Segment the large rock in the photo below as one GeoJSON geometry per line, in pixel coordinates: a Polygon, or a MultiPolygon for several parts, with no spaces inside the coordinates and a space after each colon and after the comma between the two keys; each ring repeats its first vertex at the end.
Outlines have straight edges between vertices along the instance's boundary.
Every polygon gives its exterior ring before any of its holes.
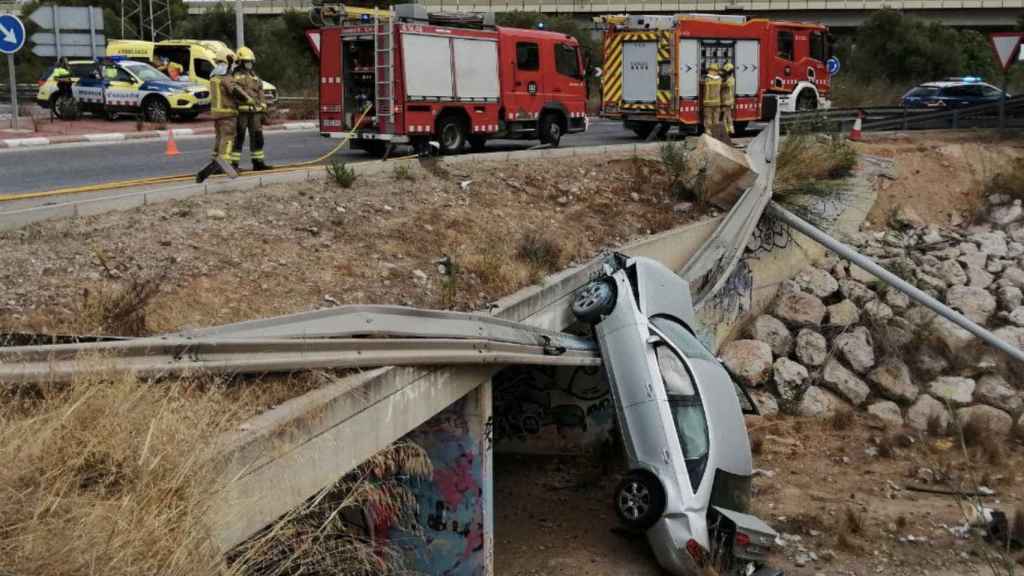
{"type": "Polygon", "coordinates": [[[1024,399],[1021,394],[1009,386],[1004,378],[997,374],[986,374],[978,379],[973,398],[978,402],[989,405],[1012,414],[1018,413],[1024,406],[1024,399]]]}
{"type": "Polygon", "coordinates": [[[1003,257],[1007,255],[1008,250],[1005,233],[1001,231],[992,231],[974,234],[970,239],[978,245],[979,251],[990,256],[1003,257]]]}
{"type": "Polygon", "coordinates": [[[1024,210],[1022,209],[1020,200],[1015,200],[1012,204],[995,206],[990,209],[988,216],[988,220],[994,224],[1001,226],[1007,225],[1020,219],[1024,210]]]}
{"type": "Polygon", "coordinates": [[[770,347],[767,343],[756,340],[734,340],[723,345],[720,356],[727,369],[742,383],[748,386],[759,386],[768,380],[772,364],[772,352],[770,347]]]}
{"type": "Polygon", "coordinates": [[[998,436],[1008,436],[1013,427],[1013,420],[1011,416],[1005,412],[996,408],[985,405],[976,405],[968,407],[961,408],[956,411],[957,420],[961,428],[969,425],[972,421],[976,421],[983,426],[987,426],[988,431],[998,436]]]}
{"type": "Polygon", "coordinates": [[[893,310],[887,305],[880,300],[873,300],[864,305],[864,313],[870,321],[876,325],[885,323],[893,317],[893,310]]]}
{"type": "Polygon", "coordinates": [[[812,267],[804,270],[798,274],[794,280],[800,286],[802,290],[821,298],[827,298],[836,292],[839,287],[838,282],[834,277],[824,270],[812,267]]]}
{"type": "Polygon", "coordinates": [[[916,327],[904,318],[894,317],[887,322],[882,329],[883,342],[886,350],[900,351],[914,342],[917,336],[918,331],[916,327]]]}
{"type": "Polygon", "coordinates": [[[922,375],[925,379],[931,379],[940,375],[946,371],[951,365],[946,354],[935,350],[928,346],[923,346],[914,353],[912,363],[918,374],[922,375]]]}
{"type": "Polygon", "coordinates": [[[840,362],[833,358],[828,361],[822,373],[822,382],[830,389],[857,406],[863,403],[870,394],[870,388],[855,374],[843,366],[840,362]]]}
{"type": "Polygon", "coordinates": [[[795,353],[798,360],[805,366],[817,367],[823,365],[828,357],[827,342],[825,338],[819,333],[809,329],[802,329],[798,334],[796,340],[795,353]]]}
{"type": "Polygon", "coordinates": [[[825,389],[815,386],[811,386],[805,392],[797,409],[797,413],[802,416],[815,417],[828,417],[833,415],[838,411],[847,407],[842,399],[825,389]]]}
{"type": "Polygon", "coordinates": [[[904,310],[910,306],[910,300],[908,295],[902,291],[892,287],[887,287],[884,292],[884,302],[894,310],[904,310]]]}
{"type": "Polygon", "coordinates": [[[857,324],[860,320],[860,312],[856,305],[851,300],[847,299],[835,304],[826,307],[828,316],[827,324],[830,326],[843,328],[857,324]]]}
{"type": "Polygon", "coordinates": [[[892,401],[882,400],[874,403],[868,406],[866,410],[870,414],[878,418],[886,426],[892,428],[900,428],[903,424],[903,419],[902,414],[898,405],[892,401]]]}
{"type": "Polygon", "coordinates": [[[947,429],[950,419],[949,413],[945,405],[941,402],[926,394],[922,394],[908,410],[906,416],[906,423],[917,430],[924,431],[929,431],[930,424],[933,419],[937,421],[939,430],[943,432],[947,429]]]}
{"type": "Polygon", "coordinates": [[[870,334],[865,327],[859,326],[852,331],[844,333],[836,337],[833,342],[834,348],[838,350],[851,368],[858,373],[864,373],[874,366],[875,358],[870,334]]]}
{"type": "Polygon", "coordinates": [[[987,288],[993,283],[994,279],[993,275],[983,269],[977,268],[968,268],[966,273],[968,278],[968,285],[979,288],[987,288]]]}
{"type": "Polygon", "coordinates": [[[706,197],[712,204],[724,209],[731,208],[741,194],[755,182],[757,175],[752,169],[745,153],[705,133],[698,141],[694,149],[687,156],[687,175],[691,178],[701,174],[706,197]]]}
{"type": "Polygon", "coordinates": [[[953,286],[958,285],[965,285],[968,281],[968,277],[959,263],[953,260],[947,260],[941,264],[938,271],[938,275],[948,284],[953,286]]]}
{"type": "Polygon", "coordinates": [[[783,357],[788,356],[793,344],[793,336],[789,330],[782,321],[770,315],[765,314],[758,317],[752,325],[750,331],[750,336],[754,339],[767,343],[776,357],[783,357]]]}
{"type": "Polygon", "coordinates": [[[808,371],[804,366],[787,358],[778,358],[773,365],[773,377],[780,399],[785,403],[790,404],[794,403],[801,397],[808,378],[808,371]]]}
{"type": "Polygon", "coordinates": [[[968,286],[953,286],[946,292],[946,303],[954,309],[959,311],[965,316],[979,324],[984,325],[996,309],[996,299],[987,291],[980,288],[968,286]]]}
{"type": "Polygon", "coordinates": [[[1000,309],[1006,311],[1012,311],[1024,304],[1024,294],[1019,287],[1010,285],[1011,286],[1001,286],[996,290],[996,294],[1000,309]]]}
{"type": "Polygon", "coordinates": [[[919,394],[919,390],[914,384],[908,366],[899,358],[891,357],[886,359],[876,368],[869,373],[868,378],[875,386],[877,392],[883,397],[906,404],[913,402],[919,394]]]}
{"type": "Polygon", "coordinates": [[[1001,279],[1008,281],[1010,284],[1019,288],[1024,288],[1024,270],[1018,267],[1010,267],[1003,270],[1001,275],[1001,279]]]}
{"type": "Polygon", "coordinates": [[[973,396],[976,385],[975,379],[952,376],[941,376],[931,381],[928,386],[928,390],[930,395],[940,400],[948,401],[955,405],[961,406],[970,404],[973,400],[973,396]]]}
{"type": "Polygon", "coordinates": [[[779,297],[774,310],[775,316],[792,326],[796,327],[819,326],[824,318],[826,310],[824,305],[818,297],[801,292],[784,294],[779,297]]]}
{"type": "Polygon", "coordinates": [[[954,356],[959,356],[976,340],[975,336],[963,328],[949,320],[943,317],[936,315],[929,324],[931,335],[944,346],[946,352],[954,356]]]}
{"type": "Polygon", "coordinates": [[[862,268],[853,264],[851,264],[849,268],[849,277],[853,280],[867,286],[872,286],[881,282],[879,278],[873,274],[862,268]]]}
{"type": "Polygon", "coordinates": [[[763,389],[753,389],[749,391],[752,400],[762,416],[773,416],[779,414],[779,407],[778,402],[772,393],[763,389]]]}
{"type": "Polygon", "coordinates": [[[839,280],[839,289],[841,294],[846,298],[851,300],[858,305],[862,305],[876,297],[874,292],[862,283],[851,279],[839,280]]]}
{"type": "Polygon", "coordinates": [[[1014,326],[1005,326],[993,331],[994,335],[1011,345],[1019,349],[1024,350],[1024,327],[1014,326]]]}

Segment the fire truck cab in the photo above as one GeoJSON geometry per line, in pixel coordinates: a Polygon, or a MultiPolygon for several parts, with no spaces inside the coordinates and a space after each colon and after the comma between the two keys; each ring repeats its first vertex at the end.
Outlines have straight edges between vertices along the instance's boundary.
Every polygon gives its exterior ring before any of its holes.
{"type": "Polygon", "coordinates": [[[404,4],[382,14],[361,14],[356,18],[341,18],[338,25],[321,28],[320,128],[323,136],[340,138],[352,133],[351,146],[378,155],[386,155],[395,144],[410,144],[419,151],[430,150],[432,142],[444,153],[460,153],[466,144],[479,151],[490,138],[536,139],[556,147],[563,134],[587,130],[586,91],[583,62],[576,39],[561,33],[493,26],[493,15],[429,14],[419,4],[404,4]]]}
{"type": "Polygon", "coordinates": [[[742,15],[686,14],[682,15],[605,16],[596,19],[604,28],[604,72],[602,76],[602,116],[623,120],[625,126],[644,138],[654,129],[666,131],[674,125],[700,127],[702,122],[702,83],[710,64],[733,63],[736,82],[735,124],[741,131],[747,123],[770,118],[777,111],[789,111],[830,107],[830,79],[826,62],[831,55],[828,31],[823,25],[758,19],[749,20],[742,15]]]}

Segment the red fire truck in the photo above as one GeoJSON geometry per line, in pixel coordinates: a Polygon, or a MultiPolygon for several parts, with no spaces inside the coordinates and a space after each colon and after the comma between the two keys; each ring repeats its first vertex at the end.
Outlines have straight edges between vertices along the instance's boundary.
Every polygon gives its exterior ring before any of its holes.
{"type": "Polygon", "coordinates": [[[826,62],[831,56],[830,36],[825,25],[765,20],[732,15],[690,14],[686,15],[607,16],[596,19],[604,28],[604,68],[602,76],[602,116],[623,120],[625,126],[644,138],[654,130],[667,131],[672,125],[700,127],[701,123],[701,84],[710,64],[734,63],[736,78],[736,102],[734,117],[738,131],[749,122],[772,117],[775,105],[781,111],[830,107],[830,79],[826,62]]]}
{"type": "Polygon", "coordinates": [[[395,144],[410,144],[419,151],[427,151],[435,142],[443,153],[459,153],[467,143],[476,151],[490,138],[536,139],[556,147],[563,134],[587,130],[586,91],[583,62],[577,41],[569,35],[545,31],[496,27],[492,15],[427,14],[421,4],[402,4],[388,12],[365,9],[336,9],[338,24],[320,29],[320,58],[321,68],[319,110],[321,135],[342,138],[355,128],[352,146],[380,156],[388,153],[395,144]]]}

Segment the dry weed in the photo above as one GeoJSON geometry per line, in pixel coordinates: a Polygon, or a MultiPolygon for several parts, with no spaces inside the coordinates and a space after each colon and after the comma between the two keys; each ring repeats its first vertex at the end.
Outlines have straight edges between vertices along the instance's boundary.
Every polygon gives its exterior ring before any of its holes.
{"type": "Polygon", "coordinates": [[[852,410],[844,409],[840,409],[834,413],[830,419],[831,428],[836,431],[844,431],[849,429],[854,423],[854,414],[852,410]]]}
{"type": "Polygon", "coordinates": [[[850,534],[861,535],[865,532],[866,525],[862,515],[852,507],[849,506],[845,508],[843,518],[843,529],[850,534]]]}
{"type": "Polygon", "coordinates": [[[125,283],[117,285],[108,285],[94,291],[83,289],[81,302],[77,313],[75,331],[79,333],[127,336],[141,336],[149,333],[147,325],[147,307],[160,290],[163,280],[163,276],[143,278],[129,277],[125,283]]]}
{"type": "Polygon", "coordinates": [[[472,274],[479,280],[481,291],[491,294],[510,294],[519,288],[529,283],[535,276],[532,266],[527,262],[514,258],[507,244],[499,242],[489,242],[478,246],[479,250],[463,254],[458,257],[462,272],[472,274]]]}
{"type": "Polygon", "coordinates": [[[537,269],[549,272],[558,270],[562,264],[562,247],[557,239],[537,231],[532,230],[525,233],[520,239],[517,249],[517,257],[531,264],[537,269]]]}
{"type": "Polygon", "coordinates": [[[927,420],[927,431],[930,437],[937,438],[947,436],[949,432],[949,424],[944,420],[940,414],[934,414],[927,420]]]}
{"type": "Polygon", "coordinates": [[[978,416],[971,419],[966,423],[962,425],[961,430],[964,442],[969,447],[975,448],[989,465],[996,466],[1002,464],[1006,458],[1006,453],[1003,437],[993,432],[991,421],[985,417],[978,416]]]}

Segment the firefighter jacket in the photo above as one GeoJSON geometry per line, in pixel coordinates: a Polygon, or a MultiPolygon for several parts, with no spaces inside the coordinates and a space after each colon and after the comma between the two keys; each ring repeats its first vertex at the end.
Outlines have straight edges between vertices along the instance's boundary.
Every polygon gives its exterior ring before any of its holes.
{"type": "Polygon", "coordinates": [[[708,74],[704,79],[704,89],[703,104],[706,106],[721,106],[722,77],[716,74],[708,74]]]}
{"type": "Polygon", "coordinates": [[[241,88],[254,97],[254,103],[240,103],[239,107],[239,111],[244,112],[263,112],[267,109],[263,92],[263,81],[253,72],[240,69],[234,72],[233,77],[235,81],[241,88]]]}
{"type": "Polygon", "coordinates": [[[735,106],[735,100],[736,96],[735,91],[736,81],[734,75],[731,74],[723,79],[721,90],[721,106],[731,107],[735,106]]]}
{"type": "Polygon", "coordinates": [[[256,100],[250,96],[245,89],[238,85],[231,75],[215,75],[210,78],[211,100],[211,114],[214,119],[237,117],[239,102],[250,103],[256,100]]]}

